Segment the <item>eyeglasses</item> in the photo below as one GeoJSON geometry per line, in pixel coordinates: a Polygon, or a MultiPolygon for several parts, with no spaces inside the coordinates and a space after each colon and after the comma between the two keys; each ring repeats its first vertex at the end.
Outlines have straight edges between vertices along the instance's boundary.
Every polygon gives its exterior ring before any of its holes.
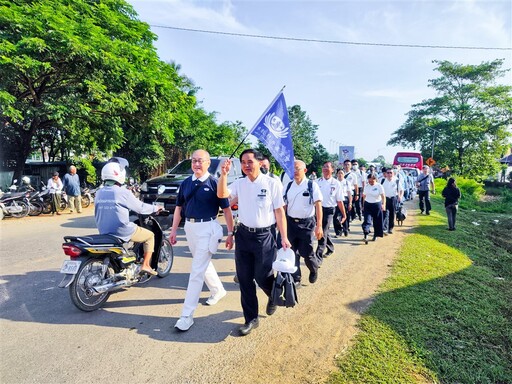
{"type": "Polygon", "coordinates": [[[390,171],[385,172],[388,174],[394,174],[392,173],[394,172],[390,171]]]}
{"type": "Polygon", "coordinates": [[[195,163],[202,164],[208,160],[200,159],[193,159],[190,161],[194,164],[195,163]]]}

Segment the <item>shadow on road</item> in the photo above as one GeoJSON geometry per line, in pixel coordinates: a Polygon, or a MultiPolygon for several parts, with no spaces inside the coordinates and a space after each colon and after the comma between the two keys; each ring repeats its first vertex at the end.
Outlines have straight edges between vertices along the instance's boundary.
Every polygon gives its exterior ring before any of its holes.
{"type": "MultiPolygon", "coordinates": [[[[54,271],[38,271],[20,275],[2,275],[0,289],[0,318],[16,322],[29,322],[47,324],[92,325],[102,327],[114,327],[131,331],[162,341],[172,341],[202,343],[216,343],[222,341],[238,328],[241,312],[228,310],[193,319],[203,332],[178,333],[173,327],[178,317],[133,313],[126,312],[131,308],[168,306],[183,304],[183,298],[153,299],[133,299],[133,295],[128,294],[128,290],[139,290],[135,297],[145,297],[141,290],[159,288],[163,289],[186,290],[189,273],[174,273],[163,279],[154,278],[146,283],[113,293],[102,309],[92,312],[83,312],[77,309],[70,300],[68,288],[62,289],[57,287],[63,275],[54,271]],[[231,320],[237,319],[236,323],[231,320]]],[[[239,291],[234,283],[224,285],[228,291],[239,291]]],[[[166,312],[165,309],[156,312],[166,312]]]]}

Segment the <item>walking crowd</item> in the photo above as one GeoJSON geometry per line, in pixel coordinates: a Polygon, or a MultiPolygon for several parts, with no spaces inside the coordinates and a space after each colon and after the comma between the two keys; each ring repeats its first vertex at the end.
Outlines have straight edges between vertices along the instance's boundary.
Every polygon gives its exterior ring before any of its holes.
{"type": "Polygon", "coordinates": [[[232,165],[229,159],[223,163],[219,180],[213,178],[208,172],[210,157],[207,151],[198,150],[193,153],[191,166],[194,174],[185,180],[178,196],[176,210],[170,236],[171,244],[177,244],[176,234],[182,215],[185,221],[186,237],[193,259],[183,311],[175,326],[179,331],[187,331],[194,324],[193,315],[199,301],[199,295],[204,282],[209,289],[211,294],[205,304],[214,305],[225,296],[226,292],[211,261],[223,234],[217,219],[219,209],[223,210],[228,231],[226,249],[235,248],[236,281],[240,287],[242,308],[245,322],[239,329],[240,335],[246,336],[259,326],[257,286],[267,295],[266,314],[270,317],[278,308],[271,298],[274,279],[273,263],[280,248],[294,250],[296,270],[292,275],[296,289],[300,287],[303,280],[300,264],[301,256],[309,272],[308,280],[311,285],[317,281],[320,267],[324,259],[335,253],[332,237],[348,236],[356,220],[360,220],[366,244],[371,233],[373,242],[380,237],[393,234],[395,216],[404,201],[413,199],[417,188],[420,194],[420,210],[428,215],[431,208],[429,195],[433,182],[427,165],[416,180],[397,165],[377,173],[373,165],[368,171],[355,160],[345,160],[341,169],[336,169],[330,160],[322,165],[322,177],[317,177],[314,171],[308,179],[306,164],[300,160],[294,161],[294,178],[283,185],[279,178],[269,172],[268,159],[255,149],[247,149],[239,156],[244,176],[228,185],[227,176],[232,165]],[[230,205],[238,204],[238,223],[235,228],[230,205]],[[331,237],[331,226],[335,232],[331,237]]]}

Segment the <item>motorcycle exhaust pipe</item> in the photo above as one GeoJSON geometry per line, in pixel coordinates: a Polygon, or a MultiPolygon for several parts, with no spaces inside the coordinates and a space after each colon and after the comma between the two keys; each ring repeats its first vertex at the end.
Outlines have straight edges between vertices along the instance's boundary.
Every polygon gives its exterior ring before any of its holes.
{"type": "Polygon", "coordinates": [[[126,286],[130,285],[129,284],[127,280],[124,280],[113,283],[112,283],[101,285],[91,287],[95,292],[97,294],[102,294],[119,287],[126,286]]]}

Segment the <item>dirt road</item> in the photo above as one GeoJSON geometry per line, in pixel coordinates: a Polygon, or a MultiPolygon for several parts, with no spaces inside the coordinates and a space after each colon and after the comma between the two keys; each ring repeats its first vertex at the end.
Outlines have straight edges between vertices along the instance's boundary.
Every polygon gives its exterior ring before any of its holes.
{"type": "MultiPolygon", "coordinates": [[[[360,314],[369,304],[376,289],[389,273],[389,269],[403,238],[414,222],[414,216],[410,214],[403,227],[397,228],[394,234],[364,246],[359,220],[354,223],[349,237],[335,239],[336,252],[323,262],[317,283],[305,285],[298,291],[300,304],[293,308],[279,308],[271,318],[265,315],[266,296],[260,291],[260,327],[246,337],[238,337],[238,327],[243,323],[238,286],[233,282],[234,268],[233,252],[222,251],[215,256],[214,263],[228,292],[227,296],[213,307],[199,305],[194,315],[195,324],[187,333],[176,333],[173,326],[181,312],[191,260],[182,232],[175,250],[176,257],[171,276],[112,295],[103,309],[93,313],[83,313],[73,307],[65,290],[55,288],[61,277],[58,272],[64,256],[60,248],[62,235],[95,233],[91,208],[81,215],[43,216],[18,220],[10,219],[0,222],[1,249],[0,256],[0,382],[5,383],[125,383],[321,383],[334,368],[335,355],[346,349],[355,331],[355,325],[360,314]]],[[[209,296],[205,288],[202,294],[202,303],[209,296]]]]}

